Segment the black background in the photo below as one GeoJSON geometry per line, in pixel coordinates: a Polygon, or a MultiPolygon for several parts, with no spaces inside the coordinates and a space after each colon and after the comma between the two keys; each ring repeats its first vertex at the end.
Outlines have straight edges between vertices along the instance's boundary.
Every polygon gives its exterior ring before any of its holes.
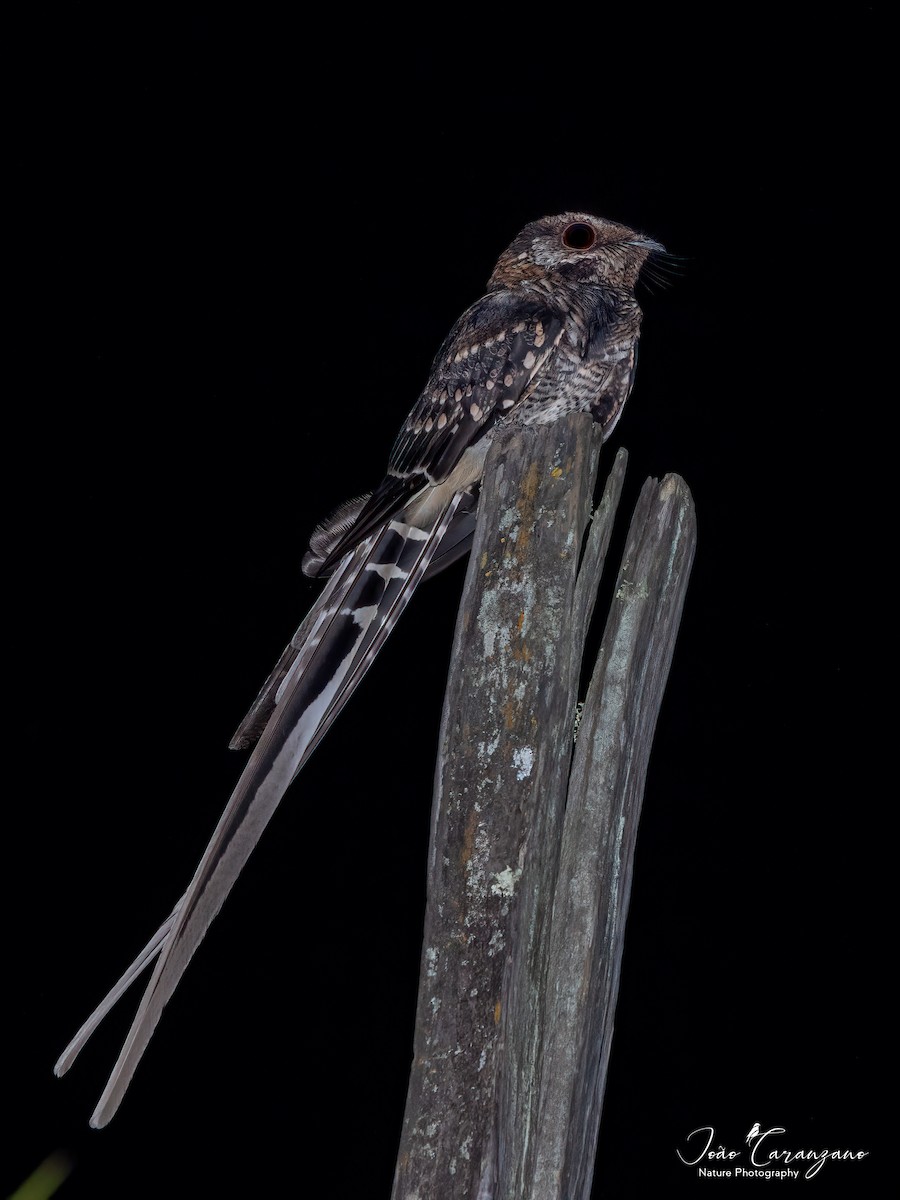
{"type": "Polygon", "coordinates": [[[373,486],[449,324],[481,291],[498,254],[527,220],[564,209],[595,212],[651,233],[683,260],[674,287],[643,296],[645,319],[637,386],[612,442],[630,450],[626,510],[646,476],[680,472],[696,497],[699,550],[647,785],[597,1172],[596,1196],[703,1194],[715,1187],[675,1158],[691,1130],[710,1123],[725,1146],[740,1147],[753,1122],[785,1127],[784,1146],[870,1150],[862,1164],[828,1164],[811,1184],[820,1194],[881,1196],[888,1178],[878,917],[880,820],[892,792],[877,768],[879,687],[892,681],[875,609],[890,587],[866,531],[891,509],[883,499],[886,393],[871,380],[878,266],[890,253],[888,227],[874,216],[887,135],[880,113],[882,19],[863,5],[810,12],[808,20],[771,13],[659,16],[588,9],[507,14],[494,26],[477,10],[407,18],[337,13],[314,24],[186,6],[177,17],[131,8],[128,19],[78,5],[34,21],[13,39],[10,176],[14,309],[7,439],[13,717],[7,729],[6,966],[4,1185],[8,1192],[50,1152],[62,1148],[75,1165],[61,1197],[254,1194],[388,1197],[411,1053],[434,752],[462,566],[428,585],[273,823],[166,1012],[119,1115],[102,1133],[86,1125],[131,1017],[128,998],[61,1083],[49,1074],[56,1054],[181,894],[241,767],[226,741],[316,591],[298,570],[311,526],[341,500],[373,486]]]}

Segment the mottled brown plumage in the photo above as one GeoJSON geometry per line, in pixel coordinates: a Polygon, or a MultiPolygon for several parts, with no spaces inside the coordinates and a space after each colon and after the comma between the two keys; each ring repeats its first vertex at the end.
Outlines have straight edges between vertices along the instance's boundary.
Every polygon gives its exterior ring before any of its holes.
{"type": "Polygon", "coordinates": [[[620,415],[632,385],[641,313],[633,291],[648,256],[663,247],[625,226],[578,212],[540,219],[526,226],[500,257],[489,280],[488,292],[459,318],[435,358],[430,377],[395,441],[385,479],[348,522],[346,505],[315,531],[320,543],[303,561],[307,575],[327,573],[349,550],[392,514],[402,514],[405,521],[428,523],[448,493],[477,484],[491,434],[499,422],[544,423],[575,409],[591,411],[608,435],[620,415]]]}

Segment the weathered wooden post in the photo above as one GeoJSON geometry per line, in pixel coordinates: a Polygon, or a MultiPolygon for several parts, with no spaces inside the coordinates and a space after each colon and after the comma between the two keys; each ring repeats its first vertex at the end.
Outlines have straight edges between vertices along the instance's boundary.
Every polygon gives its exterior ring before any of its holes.
{"type": "Polygon", "coordinates": [[[689,490],[677,477],[646,483],[635,513],[601,650],[582,713],[577,745],[573,736],[584,645],[623,481],[626,455],[620,450],[593,520],[590,512],[601,444],[590,417],[576,413],[552,425],[516,430],[490,450],[478,520],[457,628],[439,745],[428,873],[428,898],[412,1067],[393,1200],[585,1200],[589,1196],[623,942],[635,836],[652,736],[672,653],[696,540],[689,490]]]}

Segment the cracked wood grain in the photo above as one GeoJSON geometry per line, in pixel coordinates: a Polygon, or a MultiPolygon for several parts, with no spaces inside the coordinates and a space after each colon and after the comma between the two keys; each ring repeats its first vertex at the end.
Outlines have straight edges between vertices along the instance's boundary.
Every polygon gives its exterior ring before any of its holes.
{"type": "MultiPolygon", "coordinates": [[[[579,869],[564,849],[573,837],[566,807],[570,778],[591,794],[596,756],[580,748],[572,771],[573,728],[584,643],[624,476],[625,454],[620,451],[592,522],[590,509],[599,458],[599,436],[589,417],[577,413],[552,425],[515,430],[490,450],[455,642],[439,742],[428,871],[428,895],[412,1069],[394,1185],[393,1200],[544,1199],[564,1192],[534,1190],[535,1179],[568,1180],[575,1170],[569,1134],[579,1146],[595,1125],[595,1104],[581,1119],[572,1111],[573,1083],[555,1077],[556,1070],[582,1069],[562,1052],[553,1028],[570,990],[590,981],[590,1003],[611,986],[590,955],[569,962],[558,941],[571,914],[560,897],[571,892],[570,873],[579,869]]],[[[600,745],[597,690],[592,682],[578,747],[600,745]]],[[[588,857],[592,863],[610,817],[578,799],[584,822],[597,821],[588,857]]],[[[584,1012],[577,1032],[582,1042],[596,1032],[584,1012]]],[[[622,929],[627,901],[614,888],[622,929]]],[[[603,1057],[602,1037],[586,1050],[603,1057]]],[[[638,723],[651,733],[655,715],[638,723]]],[[[619,862],[617,880],[631,875],[619,862]]],[[[575,919],[591,922],[580,909],[575,919]]]]}

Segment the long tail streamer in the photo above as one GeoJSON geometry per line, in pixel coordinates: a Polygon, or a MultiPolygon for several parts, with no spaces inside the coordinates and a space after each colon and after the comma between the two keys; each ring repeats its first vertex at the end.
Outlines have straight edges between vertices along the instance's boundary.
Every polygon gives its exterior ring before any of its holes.
{"type": "Polygon", "coordinates": [[[271,713],[186,892],[169,917],[62,1053],[54,1069],[58,1076],[66,1072],[104,1016],[155,957],[157,961],[120,1054],[91,1120],[92,1127],[104,1127],[115,1113],[166,1004],[290,784],[336,718],[371,665],[429,567],[451,525],[464,493],[458,491],[430,530],[393,521],[346,555],[303,624],[261,694],[271,713]]]}

